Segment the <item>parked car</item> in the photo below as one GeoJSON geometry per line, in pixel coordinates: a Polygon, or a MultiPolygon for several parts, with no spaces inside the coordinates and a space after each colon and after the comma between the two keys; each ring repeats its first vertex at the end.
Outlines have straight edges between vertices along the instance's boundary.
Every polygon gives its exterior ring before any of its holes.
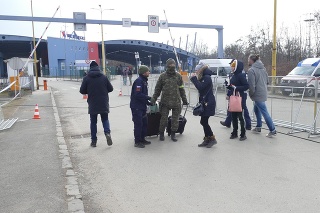
{"type": "Polygon", "coordinates": [[[212,78],[213,83],[219,87],[222,88],[225,86],[224,82],[228,77],[231,71],[230,63],[232,59],[203,59],[199,61],[199,63],[203,62],[203,63],[208,65],[210,69],[213,73],[212,78]]]}
{"type": "MultiPolygon", "coordinates": [[[[281,79],[280,87],[281,86],[285,86],[281,88],[281,90],[282,94],[287,96],[291,94],[292,92],[294,93],[298,93],[302,94],[304,90],[304,87],[306,87],[305,91],[305,95],[311,97],[315,96],[315,81],[316,83],[315,77],[320,77],[320,58],[308,58],[304,60],[299,62],[297,66],[286,76],[281,79]],[[284,87],[287,86],[289,87],[284,87]]],[[[320,84],[319,86],[319,92],[320,90],[320,84]]]]}

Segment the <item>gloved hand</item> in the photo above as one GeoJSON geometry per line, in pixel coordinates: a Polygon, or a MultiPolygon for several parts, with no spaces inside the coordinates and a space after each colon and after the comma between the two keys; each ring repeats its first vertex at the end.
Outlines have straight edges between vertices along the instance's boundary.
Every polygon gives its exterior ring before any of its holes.
{"type": "Polygon", "coordinates": [[[154,104],[148,100],[147,103],[148,106],[154,106],[154,104]]]}
{"type": "Polygon", "coordinates": [[[232,85],[228,85],[226,88],[230,90],[236,90],[236,86],[232,85]]]}
{"type": "Polygon", "coordinates": [[[148,95],[147,100],[151,100],[151,97],[149,96],[148,95]]]}
{"type": "Polygon", "coordinates": [[[186,100],[185,102],[184,100],[183,105],[188,106],[189,104],[186,100]]]}
{"type": "Polygon", "coordinates": [[[152,104],[155,104],[156,102],[157,101],[153,98],[151,98],[150,101],[152,104]]]}

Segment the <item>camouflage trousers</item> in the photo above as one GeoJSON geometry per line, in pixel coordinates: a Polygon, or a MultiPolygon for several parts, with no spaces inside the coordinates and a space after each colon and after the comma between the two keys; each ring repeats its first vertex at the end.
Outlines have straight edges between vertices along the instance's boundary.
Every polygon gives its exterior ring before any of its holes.
{"type": "Polygon", "coordinates": [[[171,130],[172,132],[176,132],[178,130],[179,124],[179,116],[181,112],[181,107],[175,108],[170,108],[164,105],[161,105],[160,108],[161,118],[160,123],[159,132],[164,132],[166,127],[167,127],[169,113],[171,109],[172,111],[172,119],[171,130]]]}

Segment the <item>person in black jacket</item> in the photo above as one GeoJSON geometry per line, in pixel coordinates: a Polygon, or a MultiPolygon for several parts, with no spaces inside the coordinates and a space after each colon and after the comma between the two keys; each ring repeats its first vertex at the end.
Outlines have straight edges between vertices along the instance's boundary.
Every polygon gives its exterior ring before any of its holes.
{"type": "MultiPolygon", "coordinates": [[[[245,92],[249,89],[249,85],[246,78],[246,74],[242,72],[244,67],[244,66],[243,62],[236,60],[235,60],[231,63],[231,67],[233,74],[230,80],[230,85],[227,86],[228,92],[228,97],[230,97],[233,93],[235,89],[235,92],[239,92],[240,96],[243,97],[245,96],[245,92]]],[[[233,131],[231,135],[230,139],[234,139],[238,137],[238,118],[240,121],[241,128],[240,141],[246,140],[247,139],[246,134],[245,122],[243,116],[243,111],[241,112],[232,112],[232,119],[233,131]]],[[[246,99],[243,98],[242,105],[242,109],[244,109],[246,99]]]]}
{"type": "Polygon", "coordinates": [[[88,94],[88,97],[87,101],[89,106],[89,110],[91,125],[90,123],[91,135],[91,146],[96,148],[97,138],[97,115],[100,114],[104,130],[105,135],[107,140],[107,144],[110,146],[112,145],[112,141],[110,133],[110,126],[108,117],[109,109],[109,97],[108,93],[113,92],[113,87],[107,77],[103,75],[100,71],[98,64],[93,60],[90,65],[90,69],[86,77],[84,77],[80,89],[80,94],[88,94]]]}
{"type": "Polygon", "coordinates": [[[152,98],[148,96],[148,79],[150,72],[149,68],[145,65],[141,65],[139,69],[139,76],[134,82],[132,87],[131,96],[130,106],[132,113],[132,119],[134,123],[134,130],[135,144],[134,146],[138,148],[144,148],[146,144],[147,145],[151,144],[151,142],[147,141],[145,138],[147,131],[147,125],[148,121],[146,113],[147,109],[147,105],[151,105],[150,101],[148,101],[152,98]]]}
{"type": "Polygon", "coordinates": [[[196,72],[190,79],[195,86],[199,92],[199,102],[202,102],[204,107],[204,111],[201,115],[201,120],[200,122],[203,127],[205,137],[202,143],[197,145],[200,147],[205,147],[210,148],[214,145],[217,144],[217,141],[210,126],[208,122],[210,117],[215,115],[215,111],[216,105],[215,97],[213,93],[213,85],[211,77],[212,73],[212,72],[208,67],[208,66],[202,63],[201,63],[195,67],[196,72]]]}

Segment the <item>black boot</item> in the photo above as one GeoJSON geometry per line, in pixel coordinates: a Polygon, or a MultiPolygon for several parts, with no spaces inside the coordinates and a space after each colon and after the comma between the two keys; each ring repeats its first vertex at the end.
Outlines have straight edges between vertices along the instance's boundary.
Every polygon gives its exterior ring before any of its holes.
{"type": "Polygon", "coordinates": [[[105,135],[107,142],[108,146],[111,146],[113,144],[112,139],[110,133],[105,133],[105,135]]]}
{"type": "Polygon", "coordinates": [[[160,132],[160,141],[164,141],[165,140],[164,133],[165,132],[160,132]]]}
{"type": "Polygon", "coordinates": [[[208,137],[204,137],[203,140],[204,141],[200,144],[198,144],[198,147],[206,147],[209,142],[208,137]]]}
{"type": "Polygon", "coordinates": [[[172,132],[171,135],[171,139],[173,142],[177,142],[178,141],[176,137],[176,133],[174,132],[172,132]]]}
{"type": "Polygon", "coordinates": [[[232,132],[230,138],[230,139],[234,139],[239,137],[238,136],[237,132],[232,132]]]}
{"type": "Polygon", "coordinates": [[[225,121],[220,121],[220,123],[221,125],[226,127],[229,128],[231,127],[231,125],[227,125],[225,121]]]}
{"type": "Polygon", "coordinates": [[[92,140],[91,143],[91,147],[96,147],[97,140],[92,140]]]}
{"type": "Polygon", "coordinates": [[[136,143],[135,143],[134,147],[139,148],[145,148],[145,145],[141,143],[143,142],[138,142],[136,143]]]}
{"type": "Polygon", "coordinates": [[[208,137],[208,141],[209,141],[206,147],[209,148],[210,148],[214,145],[217,144],[217,141],[214,135],[210,137],[208,137]]]}
{"type": "Polygon", "coordinates": [[[243,141],[247,139],[246,135],[240,136],[240,139],[238,140],[243,141]]]}
{"type": "Polygon", "coordinates": [[[151,142],[146,140],[144,137],[140,142],[144,145],[148,145],[152,143],[151,142]]]}

